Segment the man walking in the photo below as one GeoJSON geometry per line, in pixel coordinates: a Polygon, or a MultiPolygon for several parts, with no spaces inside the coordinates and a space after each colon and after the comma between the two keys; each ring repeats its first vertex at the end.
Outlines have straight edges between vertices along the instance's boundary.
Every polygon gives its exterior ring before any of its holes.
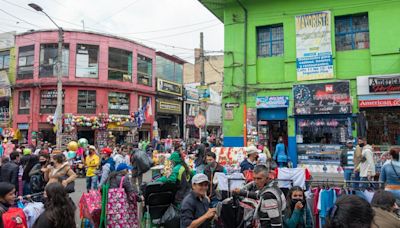
{"type": "Polygon", "coordinates": [[[89,154],[86,158],[85,164],[87,167],[86,179],[87,189],[88,193],[90,189],[97,189],[97,181],[98,181],[96,173],[98,167],[100,163],[100,159],[98,155],[96,153],[96,148],[93,146],[89,146],[89,154]]]}
{"type": "Polygon", "coordinates": [[[340,164],[343,169],[344,173],[344,177],[345,181],[350,181],[351,179],[352,174],[354,171],[354,156],[355,150],[353,144],[353,139],[349,138],[346,143],[346,147],[342,150],[340,158],[340,164]]]}
{"type": "MultiPolygon", "coordinates": [[[[365,137],[360,139],[359,140],[359,145],[361,149],[362,147],[362,158],[359,166],[360,168],[360,175],[361,181],[372,181],[376,173],[375,170],[375,166],[373,149],[369,144],[368,146],[367,141],[365,137]]],[[[367,184],[363,184],[364,188],[365,187],[369,186],[367,184]]]]}

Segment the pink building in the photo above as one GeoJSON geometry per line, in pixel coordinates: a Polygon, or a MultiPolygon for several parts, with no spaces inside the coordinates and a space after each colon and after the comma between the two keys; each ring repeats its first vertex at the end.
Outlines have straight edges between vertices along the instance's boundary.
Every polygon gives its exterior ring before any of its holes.
{"type": "MultiPolygon", "coordinates": [[[[146,117],[145,121],[138,130],[138,138],[151,138],[151,125],[154,121],[155,69],[155,50],[130,40],[110,35],[83,31],[64,30],[63,71],[64,112],[64,131],[63,135],[66,141],[70,138],[87,138],[91,144],[102,146],[111,139],[118,143],[134,137],[130,134],[132,128],[132,122],[139,119],[133,115],[143,108],[146,117]]],[[[41,30],[16,35],[16,82],[13,93],[14,97],[13,111],[13,129],[19,129],[24,139],[28,141],[40,138],[55,144],[55,136],[51,119],[54,114],[56,106],[56,67],[58,34],[57,30],[41,30]]]]}

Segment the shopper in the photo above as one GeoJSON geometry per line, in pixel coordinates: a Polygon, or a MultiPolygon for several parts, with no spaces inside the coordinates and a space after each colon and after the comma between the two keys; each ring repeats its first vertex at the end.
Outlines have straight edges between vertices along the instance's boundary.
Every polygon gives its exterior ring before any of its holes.
{"type": "Polygon", "coordinates": [[[177,192],[175,195],[175,202],[178,206],[179,205],[185,196],[189,193],[190,189],[191,170],[190,169],[182,158],[180,152],[176,151],[171,154],[171,155],[169,159],[173,164],[173,166],[171,174],[167,177],[168,176],[163,176],[155,181],[158,181],[156,182],[170,183],[177,184],[178,188],[177,192]]]}
{"type": "Polygon", "coordinates": [[[201,142],[197,147],[197,149],[196,158],[194,162],[196,170],[196,173],[203,173],[205,165],[206,146],[206,138],[204,137],[201,138],[201,142]]]}
{"type": "Polygon", "coordinates": [[[89,154],[86,158],[85,160],[85,164],[87,168],[86,175],[86,184],[87,192],[92,189],[97,189],[98,183],[98,178],[96,173],[98,168],[100,164],[100,159],[98,155],[96,153],[96,148],[93,146],[89,146],[89,154]]]}
{"type": "Polygon", "coordinates": [[[16,189],[14,185],[10,183],[6,182],[0,182],[0,228],[6,228],[8,227],[4,227],[4,225],[2,217],[4,213],[8,211],[8,210],[14,203],[14,202],[16,195],[16,189]]]}
{"type": "Polygon", "coordinates": [[[304,191],[301,187],[295,186],[290,189],[287,196],[287,205],[284,218],[284,227],[289,228],[313,228],[313,223],[311,211],[307,205],[305,196],[304,191]]]}
{"type": "MultiPolygon", "coordinates": [[[[35,165],[39,165],[39,157],[35,155],[29,155],[28,159],[23,166],[23,172],[22,176],[23,186],[23,195],[26,195],[31,194],[30,181],[30,176],[29,174],[32,169],[35,165]]],[[[26,150],[28,149],[24,149],[24,151],[26,150]]],[[[24,156],[26,156],[25,154],[24,156]]]]}
{"type": "MultiPolygon", "coordinates": [[[[353,180],[356,181],[360,181],[360,165],[362,158],[362,147],[360,147],[360,138],[362,141],[362,137],[359,137],[358,140],[354,155],[353,164],[354,162],[354,176],[353,180]]],[[[353,187],[358,189],[359,185],[358,183],[354,183],[353,187]]]]}
{"type": "Polygon", "coordinates": [[[48,164],[50,157],[48,154],[40,154],[39,157],[39,163],[38,163],[33,167],[29,173],[29,179],[30,189],[32,193],[36,193],[43,192],[44,188],[46,184],[44,177],[44,173],[43,171],[48,165],[48,164]]]}
{"type": "Polygon", "coordinates": [[[45,210],[38,218],[32,228],[69,228],[76,227],[75,218],[75,207],[69,197],[63,186],[60,183],[56,182],[50,184],[46,186],[45,191],[45,205],[44,203],[45,210]]]}
{"type": "Polygon", "coordinates": [[[257,165],[254,169],[254,181],[246,185],[241,189],[237,189],[233,190],[233,194],[243,197],[259,200],[260,206],[255,213],[256,217],[260,218],[261,227],[282,227],[282,212],[286,207],[286,199],[282,191],[277,187],[273,186],[269,186],[271,180],[269,176],[269,170],[266,166],[262,165],[257,165]]]}
{"type": "Polygon", "coordinates": [[[209,228],[212,220],[216,215],[216,208],[209,208],[209,201],[206,196],[209,185],[208,177],[204,174],[196,174],[192,179],[192,191],[183,199],[181,207],[181,213],[180,228],[209,228]]]}
{"type": "Polygon", "coordinates": [[[101,177],[99,185],[99,189],[101,189],[103,184],[105,184],[109,176],[109,174],[115,170],[115,162],[113,158],[111,157],[112,153],[112,151],[110,148],[106,147],[107,148],[103,148],[101,153],[102,159],[101,166],[102,164],[101,173],[101,177]]]}
{"type": "Polygon", "coordinates": [[[287,167],[288,162],[288,158],[285,145],[282,137],[279,137],[278,142],[277,146],[276,144],[275,152],[273,156],[273,161],[274,159],[277,163],[279,167],[287,167]]]}
{"type": "Polygon", "coordinates": [[[62,182],[62,185],[65,187],[76,179],[77,175],[75,173],[70,167],[63,154],[56,154],[51,157],[50,164],[46,169],[41,169],[44,171],[45,175],[45,180],[47,183],[47,185],[60,181],[61,178],[62,182]]]}
{"type": "Polygon", "coordinates": [[[4,164],[2,164],[1,171],[1,179],[3,182],[7,182],[12,184],[15,186],[17,194],[19,189],[18,178],[19,168],[20,154],[17,152],[12,152],[9,157],[10,157],[10,160],[7,159],[7,162],[4,164]]]}
{"type": "MultiPolygon", "coordinates": [[[[359,165],[360,167],[360,175],[361,181],[372,181],[375,176],[376,173],[375,168],[373,149],[370,145],[367,144],[367,142],[366,138],[362,138],[360,139],[359,140],[359,145],[361,149],[362,147],[362,159],[359,165]]],[[[363,186],[368,188],[368,184],[364,183],[363,186]]]]}
{"type": "Polygon", "coordinates": [[[221,196],[220,192],[217,191],[217,188],[218,184],[214,184],[213,181],[216,172],[227,174],[227,172],[226,168],[220,165],[216,160],[216,154],[212,152],[207,152],[206,157],[207,164],[205,168],[204,173],[208,178],[210,184],[209,188],[207,192],[207,195],[210,200],[211,207],[215,207],[218,202],[222,200],[222,196],[221,196]]]}
{"type": "Polygon", "coordinates": [[[262,151],[258,150],[255,146],[250,146],[246,148],[247,154],[247,159],[241,162],[240,166],[241,170],[241,174],[242,173],[248,170],[253,170],[255,165],[257,164],[258,154],[262,151]]]}
{"type": "Polygon", "coordinates": [[[364,199],[358,196],[354,195],[343,195],[337,199],[335,205],[332,209],[328,220],[325,228],[368,228],[372,227],[374,216],[374,212],[370,204],[364,199]]]}
{"type": "Polygon", "coordinates": [[[374,196],[372,200],[371,205],[375,213],[374,221],[374,225],[375,225],[380,228],[400,228],[400,221],[398,217],[395,213],[395,210],[399,208],[396,204],[396,199],[394,195],[390,192],[389,192],[381,190],[375,192],[374,196]]]}
{"type": "Polygon", "coordinates": [[[351,179],[351,177],[354,172],[354,157],[355,149],[353,145],[353,139],[348,139],[346,142],[346,146],[342,151],[340,157],[340,164],[343,169],[344,173],[344,178],[346,181],[350,181],[351,179]]]}
{"type": "Polygon", "coordinates": [[[384,182],[385,184],[385,190],[390,191],[399,201],[400,199],[400,165],[399,156],[400,148],[392,148],[389,153],[390,153],[392,159],[383,165],[381,169],[380,177],[380,181],[384,182]]]}

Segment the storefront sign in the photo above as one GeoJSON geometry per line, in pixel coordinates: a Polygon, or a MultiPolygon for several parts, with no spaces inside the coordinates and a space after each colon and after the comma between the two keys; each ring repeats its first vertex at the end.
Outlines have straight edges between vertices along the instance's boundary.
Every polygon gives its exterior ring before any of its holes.
{"type": "Polygon", "coordinates": [[[241,105],[238,103],[226,103],[225,106],[225,108],[229,109],[236,108],[237,108],[241,105]]]}
{"type": "Polygon", "coordinates": [[[204,127],[206,123],[206,119],[204,115],[200,114],[196,116],[194,120],[194,123],[197,128],[202,128],[204,127]]]}
{"type": "Polygon", "coordinates": [[[206,101],[210,101],[211,97],[210,90],[208,86],[199,86],[197,87],[199,96],[199,101],[205,102],[206,101]]]}
{"type": "Polygon", "coordinates": [[[323,11],[310,14],[296,16],[296,54],[297,76],[298,81],[322,79],[333,78],[333,67],[331,41],[331,15],[330,11],[323,11]]]}
{"type": "Polygon", "coordinates": [[[349,81],[341,81],[339,82],[322,83],[314,84],[302,84],[293,86],[294,100],[294,114],[297,115],[324,114],[348,114],[352,112],[352,104],[351,100],[350,93],[349,81]]]}
{"type": "Polygon", "coordinates": [[[157,111],[161,113],[179,114],[182,114],[182,105],[179,101],[160,99],[158,99],[157,106],[158,106],[158,110],[157,111]]]}
{"type": "Polygon", "coordinates": [[[257,97],[256,100],[256,107],[259,108],[284,108],[289,106],[289,97],[287,96],[266,96],[264,97],[257,97]]]}
{"type": "Polygon", "coordinates": [[[160,79],[157,79],[157,91],[160,92],[166,93],[178,96],[182,96],[182,85],[177,83],[160,79]]]}
{"type": "Polygon", "coordinates": [[[28,130],[29,128],[29,124],[27,123],[18,123],[17,125],[18,129],[23,130],[28,130]]]}
{"type": "Polygon", "coordinates": [[[224,118],[226,120],[232,120],[234,119],[233,110],[231,109],[225,109],[224,118]]]}
{"type": "Polygon", "coordinates": [[[385,99],[383,100],[360,100],[359,103],[359,107],[362,108],[380,107],[391,107],[400,106],[400,99],[385,99]]]}
{"type": "Polygon", "coordinates": [[[369,77],[368,83],[369,85],[369,92],[372,93],[383,93],[400,92],[400,76],[392,76],[390,77],[369,77]]]}
{"type": "Polygon", "coordinates": [[[199,100],[199,94],[197,89],[196,88],[186,87],[185,90],[186,100],[197,101],[199,100]]]}

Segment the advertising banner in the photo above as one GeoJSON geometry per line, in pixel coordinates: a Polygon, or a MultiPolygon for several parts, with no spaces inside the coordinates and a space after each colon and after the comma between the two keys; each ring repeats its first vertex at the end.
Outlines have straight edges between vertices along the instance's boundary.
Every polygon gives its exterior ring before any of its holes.
{"type": "Polygon", "coordinates": [[[289,106],[289,97],[287,96],[267,96],[265,97],[257,97],[256,100],[256,107],[259,108],[284,108],[289,106]]]}
{"type": "Polygon", "coordinates": [[[339,81],[337,82],[324,83],[310,84],[301,84],[293,86],[294,102],[294,114],[297,115],[326,114],[348,114],[352,113],[352,105],[350,93],[350,88],[349,81],[339,81]]]}
{"type": "Polygon", "coordinates": [[[330,11],[323,11],[310,14],[296,16],[296,55],[297,77],[297,81],[324,79],[333,78],[333,63],[332,58],[331,35],[331,15],[330,11]]]}

